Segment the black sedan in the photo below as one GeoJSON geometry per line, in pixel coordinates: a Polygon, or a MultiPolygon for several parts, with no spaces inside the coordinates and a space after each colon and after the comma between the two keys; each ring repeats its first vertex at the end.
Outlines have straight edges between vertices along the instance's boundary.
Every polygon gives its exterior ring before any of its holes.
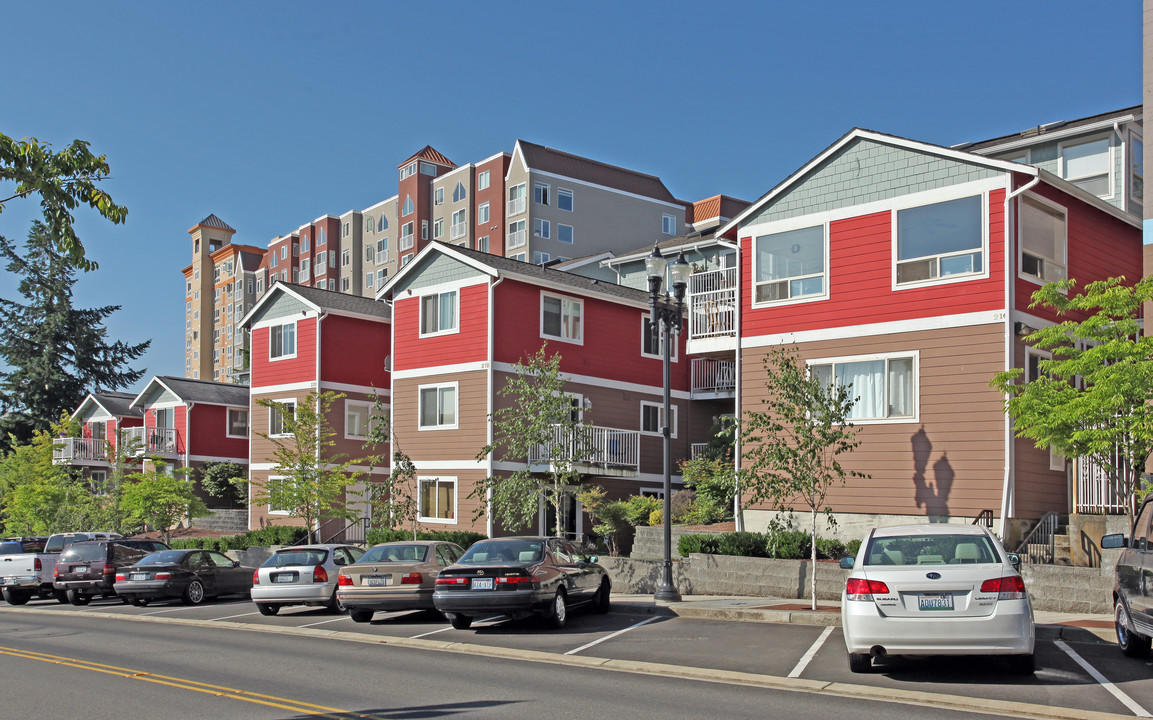
{"type": "Polygon", "coordinates": [[[249,595],[255,568],[243,566],[219,552],[203,550],[167,550],[146,555],[134,565],[117,571],[114,586],[117,594],[136,606],[142,606],[155,599],[179,599],[186,604],[197,605],[206,598],[230,594],[249,595]]]}
{"type": "Polygon", "coordinates": [[[566,624],[570,608],[589,604],[595,612],[604,613],[609,610],[611,583],[603,567],[596,563],[597,558],[587,556],[566,539],[541,537],[513,537],[478,541],[454,564],[441,571],[437,576],[433,598],[434,607],[448,616],[454,628],[467,629],[478,615],[499,615],[517,618],[535,615],[543,617],[556,629],[566,624]]]}

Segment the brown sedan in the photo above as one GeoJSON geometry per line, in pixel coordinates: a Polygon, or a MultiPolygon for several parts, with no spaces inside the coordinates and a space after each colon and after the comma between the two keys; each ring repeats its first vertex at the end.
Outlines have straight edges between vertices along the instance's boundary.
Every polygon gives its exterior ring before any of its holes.
{"type": "Polygon", "coordinates": [[[380,544],[370,548],[355,564],[340,568],[337,587],[337,598],[348,608],[351,618],[356,622],[370,622],[375,611],[434,610],[433,595],[436,577],[440,570],[455,563],[464,553],[463,549],[453,543],[432,541],[407,541],[380,544]]]}

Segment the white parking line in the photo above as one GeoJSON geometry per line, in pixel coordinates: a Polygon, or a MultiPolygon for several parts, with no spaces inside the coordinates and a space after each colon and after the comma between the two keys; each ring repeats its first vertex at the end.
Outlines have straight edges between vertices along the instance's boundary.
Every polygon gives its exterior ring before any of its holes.
{"type": "Polygon", "coordinates": [[[188,609],[188,606],[181,605],[179,606],[145,613],[141,613],[141,615],[152,615],[178,611],[188,609]]]}
{"type": "Polygon", "coordinates": [[[251,612],[234,615],[227,616],[216,618],[212,618],[207,621],[216,621],[229,619],[246,616],[260,614],[254,611],[255,612],[251,612]]]}
{"type": "Polygon", "coordinates": [[[303,625],[296,627],[302,628],[306,628],[338,621],[349,618],[345,615],[340,617],[303,625]]]}
{"type": "Polygon", "coordinates": [[[660,618],[658,617],[649,618],[623,629],[617,631],[565,653],[567,655],[572,655],[594,646],[600,643],[611,639],[631,630],[652,622],[660,618]]]}
{"type": "MultiPolygon", "coordinates": [[[[450,626],[426,633],[421,634],[414,636],[412,636],[408,639],[417,639],[444,632],[453,629],[451,625],[450,626]]],[[[504,616],[496,616],[476,621],[477,624],[501,619],[504,616]]]]}
{"type": "Polygon", "coordinates": [[[834,626],[828,626],[824,630],[804,655],[803,655],[787,677],[792,678],[800,677],[801,674],[817,653],[833,630],[834,626]]]}
{"type": "Polygon", "coordinates": [[[1153,715],[1109,681],[1063,641],[1057,639],[1054,644],[1060,648],[1067,654],[1095,680],[1138,717],[1153,717],[1153,715]]]}

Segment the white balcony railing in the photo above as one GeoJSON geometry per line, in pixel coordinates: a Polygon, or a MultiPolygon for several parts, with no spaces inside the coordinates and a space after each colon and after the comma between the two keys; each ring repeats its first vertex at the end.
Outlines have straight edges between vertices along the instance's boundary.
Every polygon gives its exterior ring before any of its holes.
{"type": "MultiPolygon", "coordinates": [[[[1080,514],[1123,514],[1132,509],[1127,507],[1126,498],[1118,491],[1117,484],[1111,480],[1109,472],[1091,458],[1084,457],[1074,459],[1074,511],[1080,514]]],[[[1126,464],[1120,458],[1115,456],[1110,460],[1123,468],[1126,464]]]]}
{"type": "Polygon", "coordinates": [[[690,447],[690,459],[696,459],[704,455],[708,447],[708,443],[692,443],[690,447]]]}
{"type": "Polygon", "coordinates": [[[689,300],[689,325],[690,339],[731,336],[735,334],[736,307],[736,268],[726,268],[717,270],[695,273],[690,277],[689,300]]]}
{"type": "Polygon", "coordinates": [[[734,361],[722,360],[710,358],[697,358],[692,360],[691,369],[691,389],[693,394],[735,392],[736,386],[735,370],[736,366],[734,361]]]}
{"type": "Polygon", "coordinates": [[[507,202],[507,216],[511,217],[525,212],[526,206],[526,198],[521,197],[512,199],[507,202]]]}
{"type": "Polygon", "coordinates": [[[136,448],[137,454],[159,453],[164,454],[177,454],[177,432],[175,428],[153,427],[134,427],[128,429],[127,440],[130,446],[136,448]]]}
{"type": "Polygon", "coordinates": [[[467,233],[468,225],[467,221],[462,223],[458,223],[450,225],[450,240],[456,240],[465,237],[467,233]]]}
{"type": "Polygon", "coordinates": [[[520,230],[512,232],[508,233],[507,248],[512,249],[523,247],[527,241],[527,230],[520,230]]]}
{"type": "Polygon", "coordinates": [[[399,239],[399,248],[401,251],[411,249],[414,244],[414,234],[402,234],[399,239]]]}
{"type": "Polygon", "coordinates": [[[93,461],[107,461],[106,441],[102,439],[74,438],[56,438],[53,443],[53,464],[70,464],[74,462],[93,461]]]}
{"type": "Polygon", "coordinates": [[[530,464],[553,464],[554,459],[572,459],[575,465],[615,470],[639,471],[639,443],[640,435],[638,431],[588,425],[582,425],[570,434],[565,426],[554,425],[552,436],[548,442],[535,446],[529,460],[530,464]]]}

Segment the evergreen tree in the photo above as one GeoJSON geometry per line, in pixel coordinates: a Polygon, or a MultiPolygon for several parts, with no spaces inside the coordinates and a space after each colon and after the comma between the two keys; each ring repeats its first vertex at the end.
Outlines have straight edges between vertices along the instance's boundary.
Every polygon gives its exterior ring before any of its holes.
{"type": "Polygon", "coordinates": [[[0,254],[7,262],[6,268],[19,277],[18,291],[25,302],[0,299],[0,322],[6,330],[0,337],[0,357],[6,366],[0,374],[0,444],[26,443],[36,430],[46,430],[62,411],[72,412],[90,391],[107,391],[128,388],[145,373],[126,366],[145,352],[151,341],[133,345],[108,340],[104,320],[121,307],[74,308],[71,296],[76,270],[71,258],[57,247],[46,226],[37,220],[32,227],[22,252],[9,239],[0,236],[0,254]]]}

